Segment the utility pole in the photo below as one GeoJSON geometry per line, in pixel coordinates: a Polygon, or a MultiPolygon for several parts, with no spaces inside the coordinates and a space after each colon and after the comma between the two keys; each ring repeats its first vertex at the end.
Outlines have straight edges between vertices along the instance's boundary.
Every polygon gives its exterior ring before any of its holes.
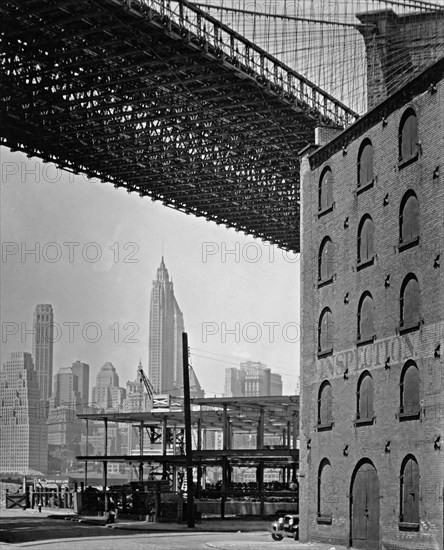
{"type": "Polygon", "coordinates": [[[189,373],[188,339],[187,333],[183,332],[182,335],[183,359],[183,373],[184,395],[184,409],[185,431],[185,447],[186,459],[187,481],[187,523],[188,527],[195,528],[194,505],[193,467],[192,452],[191,423],[190,394],[189,373]]]}

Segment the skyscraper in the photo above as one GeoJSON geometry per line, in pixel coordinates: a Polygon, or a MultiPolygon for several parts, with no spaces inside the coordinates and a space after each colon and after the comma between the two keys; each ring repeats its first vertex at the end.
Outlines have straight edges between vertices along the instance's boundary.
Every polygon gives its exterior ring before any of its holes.
{"type": "Polygon", "coordinates": [[[48,448],[46,420],[38,386],[37,377],[30,352],[13,352],[0,371],[0,471],[11,471],[25,473],[30,470],[46,473],[48,448]]]}
{"type": "Polygon", "coordinates": [[[174,296],[173,282],[169,280],[169,275],[162,258],[160,266],[157,270],[157,277],[153,284],[151,293],[150,312],[149,355],[148,369],[149,377],[157,393],[168,393],[174,395],[183,394],[182,349],[182,334],[184,330],[183,315],[174,296]]]}
{"type": "Polygon", "coordinates": [[[78,378],[71,367],[65,367],[60,369],[54,378],[53,394],[49,400],[50,404],[47,423],[48,435],[48,473],[64,472],[75,467],[75,456],[80,454],[80,444],[82,429],[82,421],[76,417],[81,408],[81,399],[78,387],[78,378]]]}
{"type": "MultiPolygon", "coordinates": [[[[126,395],[126,389],[119,386],[119,377],[114,365],[110,362],[106,362],[101,368],[96,378],[96,384],[92,389],[92,407],[106,411],[113,410],[117,412],[124,410],[124,406],[126,395]]],[[[107,428],[108,454],[123,454],[123,449],[127,449],[127,434],[128,426],[124,424],[115,423],[107,428]]],[[[89,435],[82,434],[81,443],[83,450],[87,449],[87,442],[92,448],[89,452],[101,454],[103,452],[104,430],[104,426],[98,423],[91,423],[96,425],[90,427],[89,435]]],[[[111,463],[108,463],[109,468],[111,463]]]]}
{"type": "Polygon", "coordinates": [[[53,394],[50,400],[51,406],[53,408],[65,406],[75,410],[79,407],[81,402],[80,393],[78,387],[78,377],[73,373],[73,369],[70,367],[65,367],[60,369],[58,373],[54,377],[54,381],[53,394]]]}
{"type": "Polygon", "coordinates": [[[80,395],[80,399],[83,407],[87,407],[89,402],[89,365],[78,360],[72,363],[72,371],[74,375],[78,377],[78,390],[80,395]]]}
{"type": "Polygon", "coordinates": [[[38,304],[35,309],[33,321],[33,344],[32,355],[37,376],[39,390],[41,399],[47,401],[52,393],[53,369],[53,310],[51,305],[47,304],[38,304]]]}
{"type": "Polygon", "coordinates": [[[107,361],[101,368],[96,378],[96,384],[92,389],[92,406],[97,408],[106,410],[112,408],[116,409],[120,408],[126,396],[126,389],[119,387],[119,377],[113,364],[107,361]]]}
{"type": "Polygon", "coordinates": [[[245,397],[282,395],[282,380],[281,375],[272,372],[264,363],[248,361],[240,364],[240,369],[232,368],[227,368],[225,372],[225,396],[230,397],[245,397]]]}

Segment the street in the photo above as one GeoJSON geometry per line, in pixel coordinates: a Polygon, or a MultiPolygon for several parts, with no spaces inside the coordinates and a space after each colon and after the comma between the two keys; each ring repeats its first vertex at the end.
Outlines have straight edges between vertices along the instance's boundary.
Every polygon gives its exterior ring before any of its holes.
{"type": "Polygon", "coordinates": [[[41,549],[56,550],[172,550],[180,549],[187,550],[256,550],[260,549],[291,550],[329,550],[333,548],[340,549],[329,545],[305,544],[296,542],[291,539],[279,542],[275,542],[271,539],[270,534],[265,532],[255,533],[172,533],[142,534],[130,534],[126,531],[122,532],[122,536],[115,536],[115,530],[101,528],[109,532],[111,536],[75,539],[50,540],[39,542],[0,546],[3,550],[21,547],[30,547],[35,550],[41,549]]]}
{"type": "Polygon", "coordinates": [[[143,523],[133,530],[130,525],[125,528],[107,527],[103,525],[93,525],[35,515],[28,513],[2,510],[0,522],[0,550],[9,550],[14,548],[29,547],[33,549],[66,550],[173,550],[177,549],[192,550],[259,550],[271,548],[278,550],[343,550],[339,547],[326,544],[300,543],[289,538],[283,541],[276,542],[271,539],[270,533],[265,530],[250,532],[195,532],[174,530],[158,532],[147,532],[142,530],[143,523]]]}

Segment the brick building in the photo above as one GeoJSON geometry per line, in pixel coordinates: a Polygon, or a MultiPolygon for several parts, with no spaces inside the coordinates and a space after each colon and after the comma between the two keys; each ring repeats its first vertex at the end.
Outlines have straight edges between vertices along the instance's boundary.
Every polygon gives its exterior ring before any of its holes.
{"type": "Polygon", "coordinates": [[[317,133],[318,143],[301,152],[302,232],[302,319],[300,487],[300,538],[381,550],[427,550],[443,548],[444,413],[444,60],[440,61],[368,112],[352,126],[335,136],[320,129],[317,133]]]}

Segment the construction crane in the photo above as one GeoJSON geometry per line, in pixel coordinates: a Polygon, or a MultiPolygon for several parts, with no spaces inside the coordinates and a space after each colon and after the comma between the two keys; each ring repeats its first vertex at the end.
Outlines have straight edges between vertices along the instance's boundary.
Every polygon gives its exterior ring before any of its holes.
{"type": "Polygon", "coordinates": [[[143,370],[142,365],[140,362],[138,368],[139,381],[144,384],[146,390],[149,397],[151,403],[152,403],[154,394],[154,388],[151,382],[146,375],[143,370]]]}

